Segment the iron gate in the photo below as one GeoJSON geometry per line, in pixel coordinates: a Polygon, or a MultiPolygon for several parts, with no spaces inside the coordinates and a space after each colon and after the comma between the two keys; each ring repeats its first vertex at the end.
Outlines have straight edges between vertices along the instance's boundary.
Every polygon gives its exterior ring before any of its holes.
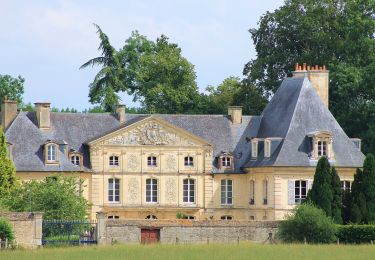
{"type": "Polygon", "coordinates": [[[42,245],[70,245],[93,244],[97,244],[97,221],[81,220],[43,220],[42,233],[42,245]]]}

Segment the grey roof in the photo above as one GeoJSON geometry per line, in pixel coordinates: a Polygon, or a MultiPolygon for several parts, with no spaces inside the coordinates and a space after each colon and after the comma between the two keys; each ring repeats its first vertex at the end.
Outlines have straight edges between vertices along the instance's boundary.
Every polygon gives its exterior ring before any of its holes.
{"type": "Polygon", "coordinates": [[[264,158],[264,152],[260,148],[259,155],[256,160],[249,159],[243,167],[282,166],[315,166],[318,161],[309,159],[309,154],[311,151],[308,134],[315,131],[328,131],[332,133],[333,143],[334,159],[330,162],[336,166],[345,167],[362,167],[364,156],[348,137],[328,109],[323,103],[307,78],[289,78],[284,80],[282,84],[263,112],[260,127],[258,133],[255,137],[261,138],[274,137],[278,137],[282,138],[281,143],[273,151],[270,158],[264,158]]]}
{"type": "MultiPolygon", "coordinates": [[[[336,166],[349,167],[361,167],[364,156],[346,135],[314,90],[307,79],[299,78],[290,78],[284,80],[281,86],[263,112],[261,116],[243,116],[241,124],[233,124],[228,116],[224,115],[154,115],[169,123],[185,130],[213,144],[214,153],[212,159],[214,173],[219,173],[216,157],[222,152],[229,152],[233,154],[235,169],[229,172],[241,173],[243,168],[270,166],[314,166],[316,162],[309,159],[310,150],[307,134],[311,132],[324,130],[332,132],[335,157],[333,162],[336,166]],[[255,137],[260,139],[273,137],[272,142],[271,158],[263,158],[263,141],[259,142],[259,157],[253,161],[250,156],[251,150],[250,139],[255,137]]],[[[58,113],[51,112],[51,130],[47,132],[40,130],[37,126],[35,112],[20,112],[16,118],[6,131],[7,140],[13,144],[13,158],[17,171],[90,171],[89,151],[87,142],[121,128],[135,123],[151,115],[126,114],[126,123],[122,124],[113,116],[106,114],[58,113]],[[84,157],[84,165],[83,170],[74,165],[60,152],[60,162],[58,166],[45,165],[43,158],[43,146],[48,139],[62,144],[66,143],[69,149],[81,152],[84,157]]]]}

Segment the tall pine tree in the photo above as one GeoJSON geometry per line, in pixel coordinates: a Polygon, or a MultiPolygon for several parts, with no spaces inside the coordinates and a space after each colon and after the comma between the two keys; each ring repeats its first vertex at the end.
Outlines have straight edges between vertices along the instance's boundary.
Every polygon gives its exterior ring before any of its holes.
{"type": "Polygon", "coordinates": [[[15,174],[15,168],[13,163],[11,159],[9,159],[8,154],[7,144],[5,134],[0,126],[0,197],[8,193],[17,183],[16,177],[15,174]]]}
{"type": "Polygon", "coordinates": [[[327,216],[332,216],[332,202],[333,198],[332,185],[331,168],[328,159],[325,157],[321,157],[318,162],[315,173],[312,188],[310,192],[309,197],[310,201],[316,206],[324,210],[327,216]]]}
{"type": "Polygon", "coordinates": [[[350,213],[350,221],[353,223],[367,223],[367,210],[366,199],[364,193],[363,176],[363,172],[361,169],[357,169],[351,189],[351,193],[352,199],[350,213]]]}
{"type": "Polygon", "coordinates": [[[372,154],[368,154],[364,162],[363,173],[363,193],[365,197],[366,201],[367,215],[367,223],[374,222],[375,222],[375,158],[372,154]]]}
{"type": "Polygon", "coordinates": [[[334,166],[331,169],[331,178],[332,198],[331,207],[332,213],[332,217],[335,223],[340,224],[342,224],[343,220],[341,215],[342,207],[342,193],[340,179],[334,166]]]}

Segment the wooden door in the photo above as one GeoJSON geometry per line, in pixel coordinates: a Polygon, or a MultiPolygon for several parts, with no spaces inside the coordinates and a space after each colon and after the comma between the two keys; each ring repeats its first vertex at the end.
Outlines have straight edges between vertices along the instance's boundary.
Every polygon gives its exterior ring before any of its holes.
{"type": "Polygon", "coordinates": [[[158,229],[141,229],[141,242],[142,244],[157,243],[159,240],[160,230],[158,229]]]}

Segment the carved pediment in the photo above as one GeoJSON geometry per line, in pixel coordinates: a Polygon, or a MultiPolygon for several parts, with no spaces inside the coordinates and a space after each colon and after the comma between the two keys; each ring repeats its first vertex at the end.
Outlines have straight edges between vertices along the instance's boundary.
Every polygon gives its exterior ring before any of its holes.
{"type": "Polygon", "coordinates": [[[201,145],[182,133],[167,126],[155,120],[149,120],[128,129],[124,129],[122,133],[104,140],[104,144],[115,145],[162,145],[185,146],[194,146],[201,145]]]}

